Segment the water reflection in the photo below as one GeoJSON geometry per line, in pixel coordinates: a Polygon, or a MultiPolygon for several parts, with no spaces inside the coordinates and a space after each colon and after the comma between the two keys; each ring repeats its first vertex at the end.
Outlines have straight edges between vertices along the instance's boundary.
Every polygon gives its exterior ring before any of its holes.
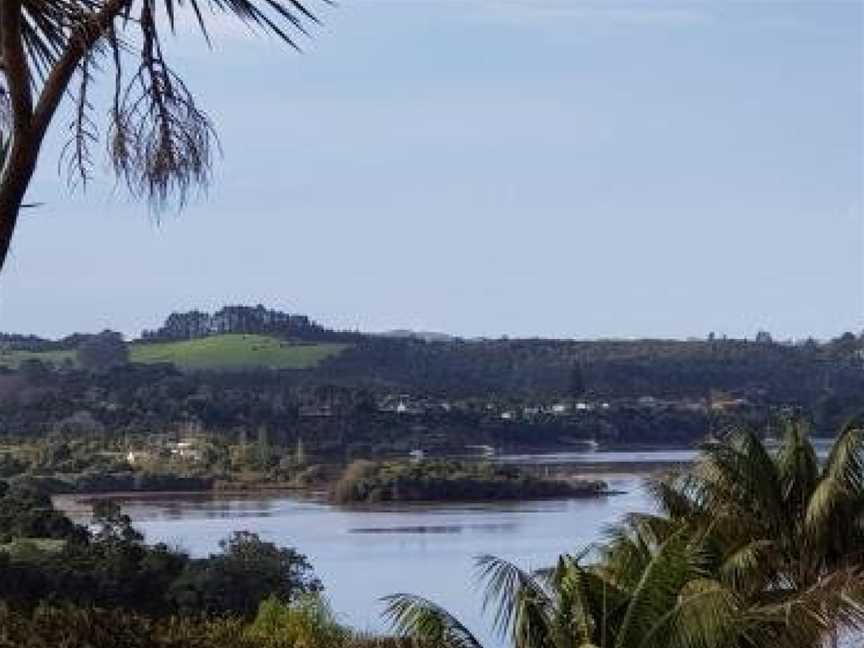
{"type": "MultiPolygon", "coordinates": [[[[642,478],[655,467],[692,460],[692,450],[666,451],[570,453],[544,456],[498,457],[499,461],[557,465],[573,463],[589,465],[594,457],[593,474],[605,478],[611,489],[624,493],[616,496],[542,501],[457,504],[398,504],[369,507],[335,507],[321,501],[285,496],[247,497],[218,495],[137,499],[126,502],[125,508],[150,541],[163,541],[183,547],[195,556],[217,551],[219,540],[238,530],[247,529],[279,544],[295,546],[308,555],[324,583],[334,608],[345,621],[360,629],[382,630],[380,597],[396,592],[411,592],[433,599],[451,610],[491,646],[501,645],[488,632],[489,625],[481,614],[481,598],[473,586],[474,557],[491,553],[530,569],[551,566],[562,552],[575,552],[601,539],[605,530],[625,513],[650,510],[651,504],[641,487],[642,478]]],[[[823,442],[817,446],[823,457],[827,446],[823,442]]]]}
{"type": "Polygon", "coordinates": [[[424,525],[381,527],[362,527],[349,529],[347,533],[360,534],[416,534],[439,533],[461,533],[465,531],[472,531],[500,533],[506,533],[514,531],[518,525],[513,522],[508,523],[493,523],[462,525],[424,525]]]}
{"type": "Polygon", "coordinates": [[[627,493],[619,496],[541,501],[458,504],[395,505],[383,507],[346,508],[289,497],[256,499],[216,496],[206,499],[129,502],[125,508],[150,540],[181,546],[194,555],[205,555],[218,549],[218,541],[236,530],[247,529],[279,544],[296,546],[309,557],[326,586],[333,607],[345,621],[361,629],[382,630],[380,597],[396,592],[412,592],[434,599],[452,610],[492,646],[499,645],[489,635],[480,611],[480,598],[474,587],[474,557],[489,552],[533,569],[552,565],[561,552],[576,551],[599,539],[605,527],[630,510],[646,510],[649,504],[641,491],[639,475],[617,475],[609,484],[627,493]]]}

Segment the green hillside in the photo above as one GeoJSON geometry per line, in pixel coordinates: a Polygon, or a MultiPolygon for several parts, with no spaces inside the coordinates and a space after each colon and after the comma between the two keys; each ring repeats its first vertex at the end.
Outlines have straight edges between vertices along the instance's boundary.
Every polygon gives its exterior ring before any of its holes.
{"type": "Polygon", "coordinates": [[[349,345],[330,343],[311,344],[290,342],[263,335],[227,334],[185,341],[160,343],[134,344],[131,348],[131,358],[133,362],[147,363],[170,362],[182,369],[213,369],[236,370],[250,368],[303,369],[315,366],[325,359],[340,353],[349,345]]]}
{"type": "MultiPolygon", "coordinates": [[[[159,343],[137,343],[130,345],[132,363],[174,363],[179,369],[194,370],[218,369],[223,370],[237,370],[253,368],[292,369],[303,369],[313,367],[325,359],[340,354],[348,345],[331,343],[303,343],[291,342],[264,335],[227,334],[191,340],[159,343]]],[[[34,352],[20,351],[1,351],[0,356],[0,366],[15,367],[27,359],[34,358],[57,365],[68,359],[75,360],[75,351],[34,352]]]]}
{"type": "Polygon", "coordinates": [[[75,362],[76,352],[71,350],[49,351],[38,352],[18,350],[0,349],[0,367],[16,368],[23,362],[30,359],[37,359],[41,361],[58,367],[68,360],[69,361],[75,362]]]}

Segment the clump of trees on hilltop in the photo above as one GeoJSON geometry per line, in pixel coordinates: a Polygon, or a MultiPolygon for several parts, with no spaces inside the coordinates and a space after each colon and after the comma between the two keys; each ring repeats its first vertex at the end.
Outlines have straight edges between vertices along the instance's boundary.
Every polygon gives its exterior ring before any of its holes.
{"type": "Polygon", "coordinates": [[[362,336],[356,333],[335,331],[324,327],[313,321],[306,315],[294,314],[266,308],[260,304],[254,307],[248,306],[227,306],[212,314],[196,310],[171,313],[159,329],[142,331],[142,341],[166,341],[192,339],[222,334],[262,334],[307,341],[322,341],[347,342],[360,340],[362,336]]]}

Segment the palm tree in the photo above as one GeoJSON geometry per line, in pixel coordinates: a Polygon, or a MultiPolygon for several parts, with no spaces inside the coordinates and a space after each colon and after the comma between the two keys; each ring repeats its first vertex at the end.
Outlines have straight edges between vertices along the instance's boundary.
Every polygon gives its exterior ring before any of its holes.
{"type": "MultiPolygon", "coordinates": [[[[478,559],[479,576],[485,585],[484,608],[494,613],[494,626],[516,648],[774,648],[818,648],[840,636],[839,632],[864,628],[864,581],[861,556],[862,486],[862,430],[857,424],[847,425],[822,468],[801,423],[789,423],[779,452],[773,456],[753,432],[736,432],[705,445],[695,465],[685,471],[648,482],[662,515],[632,514],[610,532],[607,541],[590,551],[560,557],[556,568],[532,575],[507,562],[488,556],[478,559]]],[[[388,596],[386,614],[398,631],[435,645],[478,648],[482,645],[458,620],[436,604],[413,595],[388,596]]]]}
{"type": "Polygon", "coordinates": [[[749,560],[771,565],[776,576],[798,590],[811,586],[838,569],[858,569],[864,565],[864,427],[858,418],[845,425],[822,466],[802,421],[788,421],[779,450],[772,454],[753,431],[734,431],[725,439],[704,444],[697,462],[688,470],[649,481],[648,487],[657,505],[666,518],[708,532],[729,551],[734,548],[739,564],[749,560]]]}
{"type": "Polygon", "coordinates": [[[158,208],[175,195],[182,206],[189,190],[208,181],[215,140],[213,127],[207,115],[199,108],[185,82],[172,69],[163,43],[165,32],[175,33],[175,25],[186,16],[210,43],[208,24],[218,13],[232,18],[297,47],[292,35],[316,19],[300,0],[41,0],[0,0],[0,270],[4,264],[23,200],[35,170],[44,138],[64,98],[69,96],[73,116],[62,162],[68,167],[71,179],[86,183],[93,165],[92,150],[99,138],[93,88],[103,72],[110,87],[105,145],[115,172],[133,193],[158,208]]]}
{"type": "Polygon", "coordinates": [[[832,634],[842,627],[860,629],[864,624],[861,603],[864,598],[864,426],[859,418],[844,425],[824,464],[820,464],[803,420],[787,420],[779,449],[772,454],[754,431],[736,430],[723,439],[706,442],[695,465],[687,470],[650,481],[648,485],[656,504],[666,519],[707,536],[713,555],[714,567],[722,581],[750,600],[782,602],[792,609],[797,601],[807,601],[809,618],[832,634]]]}

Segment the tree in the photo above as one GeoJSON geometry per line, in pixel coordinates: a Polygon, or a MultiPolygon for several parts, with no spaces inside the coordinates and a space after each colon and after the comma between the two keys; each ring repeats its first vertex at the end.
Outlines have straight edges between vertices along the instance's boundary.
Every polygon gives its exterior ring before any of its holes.
{"type": "Polygon", "coordinates": [[[49,367],[42,361],[37,358],[27,358],[18,365],[18,372],[24,378],[28,384],[35,385],[41,384],[49,378],[51,374],[49,367]]]}
{"type": "Polygon", "coordinates": [[[574,398],[580,398],[586,393],[586,386],[583,369],[581,363],[574,363],[570,373],[569,386],[570,395],[574,398]]]}
{"type": "Polygon", "coordinates": [[[122,512],[121,507],[114,501],[110,499],[100,499],[94,503],[92,513],[93,530],[92,535],[94,541],[104,543],[118,543],[135,544],[143,541],[143,535],[132,526],[131,518],[122,512]]]}
{"type": "Polygon", "coordinates": [[[294,549],[281,547],[262,540],[254,533],[241,531],[220,542],[221,554],[213,554],[207,559],[194,561],[183,576],[172,586],[171,598],[180,611],[195,614],[235,614],[249,617],[255,613],[261,601],[272,595],[288,603],[300,595],[319,592],[322,587],[306,557],[294,549]]]}
{"type": "Polygon", "coordinates": [[[761,344],[773,344],[773,338],[769,331],[761,330],[756,333],[755,342],[761,344]]]}
{"type": "Polygon", "coordinates": [[[294,461],[295,465],[301,467],[306,465],[307,461],[307,457],[304,444],[303,445],[302,437],[298,437],[296,447],[294,455],[294,461]]]}
{"type": "Polygon", "coordinates": [[[260,29],[296,47],[290,32],[305,31],[304,24],[316,19],[299,0],[97,0],[0,0],[0,196],[0,270],[5,262],[21,208],[37,164],[44,138],[65,96],[70,97],[73,117],[61,164],[66,165],[71,182],[86,184],[93,167],[93,148],[99,140],[94,91],[98,75],[105,72],[111,87],[104,141],[113,170],[133,195],[160,209],[174,196],[182,207],[191,189],[208,183],[214,145],[214,128],[208,116],[197,104],[185,82],[173,71],[162,45],[166,29],[174,34],[177,15],[186,11],[209,43],[208,22],[218,12],[260,29]]]}
{"type": "Polygon", "coordinates": [[[90,337],[80,344],[77,351],[78,361],[82,368],[97,372],[102,372],[129,363],[129,350],[121,334],[113,331],[106,330],[101,333],[90,337]]]}
{"type": "Polygon", "coordinates": [[[769,452],[756,432],[738,429],[724,439],[712,441],[703,446],[699,459],[691,469],[651,482],[650,487],[659,509],[675,523],[685,524],[696,532],[710,534],[719,553],[747,565],[746,576],[755,590],[772,588],[772,597],[802,595],[825,583],[842,581],[847,577],[857,586],[859,595],[864,595],[864,420],[853,419],[842,429],[824,464],[820,464],[803,420],[787,421],[782,432],[782,442],[776,453],[769,452]]]}
{"type": "Polygon", "coordinates": [[[272,452],[269,440],[268,428],[262,424],[258,429],[256,447],[257,462],[260,470],[266,470],[269,468],[272,458],[272,452]]]}

